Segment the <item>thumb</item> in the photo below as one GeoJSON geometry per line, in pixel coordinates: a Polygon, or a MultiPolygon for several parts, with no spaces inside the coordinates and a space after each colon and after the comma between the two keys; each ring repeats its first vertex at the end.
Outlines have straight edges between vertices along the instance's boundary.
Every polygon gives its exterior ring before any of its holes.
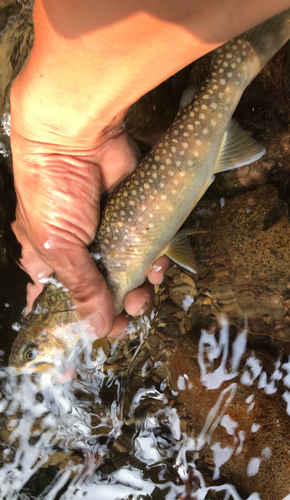
{"type": "Polygon", "coordinates": [[[101,338],[109,334],[113,327],[114,321],[114,308],[111,295],[106,285],[105,279],[99,271],[87,248],[73,243],[70,248],[62,251],[61,253],[52,249],[46,257],[46,263],[53,262],[53,268],[57,277],[68,290],[74,304],[79,312],[81,319],[87,319],[92,327],[97,338],[101,338]]]}

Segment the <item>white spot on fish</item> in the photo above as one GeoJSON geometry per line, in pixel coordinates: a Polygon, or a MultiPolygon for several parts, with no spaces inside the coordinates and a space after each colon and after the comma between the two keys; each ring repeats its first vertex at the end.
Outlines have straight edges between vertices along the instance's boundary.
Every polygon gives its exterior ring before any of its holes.
{"type": "Polygon", "coordinates": [[[201,106],[201,109],[205,110],[208,109],[208,106],[204,104],[201,106]]]}
{"type": "Polygon", "coordinates": [[[199,146],[201,145],[201,141],[199,139],[194,142],[199,146]]]}
{"type": "Polygon", "coordinates": [[[134,206],[135,206],[135,201],[131,200],[129,201],[129,205],[134,206]]]}
{"type": "Polygon", "coordinates": [[[194,128],[192,124],[188,124],[187,127],[187,129],[192,131],[194,128]]]}
{"type": "Polygon", "coordinates": [[[205,94],[201,97],[206,100],[209,99],[209,95],[207,94],[205,94]]]}
{"type": "Polygon", "coordinates": [[[160,170],[164,170],[165,168],[165,166],[164,165],[160,165],[159,169],[160,167],[160,170]]]}
{"type": "Polygon", "coordinates": [[[154,159],[157,163],[160,159],[160,156],[156,155],[155,157],[154,155],[154,159]]]}
{"type": "MultiPolygon", "coordinates": [[[[206,114],[202,113],[200,115],[199,113],[199,118],[203,120],[205,119],[205,115],[206,114]]],[[[196,121],[195,123],[197,123],[196,121]]]]}
{"type": "MultiPolygon", "coordinates": [[[[183,135],[183,137],[187,137],[185,138],[189,137],[189,136],[188,132],[184,132],[183,135]]],[[[193,131],[193,128],[192,129],[193,131]]]]}
{"type": "Polygon", "coordinates": [[[174,180],[173,183],[173,184],[177,186],[179,183],[179,181],[178,180],[174,180]]]}
{"type": "Polygon", "coordinates": [[[175,164],[178,168],[181,164],[181,161],[176,161],[175,164]]]}
{"type": "Polygon", "coordinates": [[[193,151],[193,154],[196,158],[199,157],[199,153],[197,151],[193,151]]]}
{"type": "Polygon", "coordinates": [[[147,183],[145,183],[144,186],[145,189],[149,189],[150,187],[151,186],[147,183]]]}
{"type": "Polygon", "coordinates": [[[194,162],[193,161],[189,159],[187,162],[187,165],[191,167],[192,165],[193,167],[194,162]]]}
{"type": "Polygon", "coordinates": [[[231,78],[233,74],[232,72],[228,72],[227,75],[230,79],[231,78]]]}
{"type": "Polygon", "coordinates": [[[226,84],[226,80],[225,79],[221,79],[220,81],[221,85],[225,85],[226,84]]]}
{"type": "Polygon", "coordinates": [[[202,131],[203,134],[205,135],[210,131],[206,128],[204,128],[202,131]]]}
{"type": "Polygon", "coordinates": [[[176,147],[172,146],[171,149],[172,153],[176,153],[176,147]]]}
{"type": "Polygon", "coordinates": [[[192,118],[196,115],[195,114],[194,112],[190,112],[189,116],[192,118]]]}
{"type": "Polygon", "coordinates": [[[175,135],[179,135],[179,131],[178,130],[174,130],[173,133],[175,135]]]}
{"type": "Polygon", "coordinates": [[[215,119],[212,119],[210,123],[211,123],[212,126],[216,126],[217,122],[215,119]]]}
{"type": "Polygon", "coordinates": [[[166,164],[168,164],[168,165],[172,163],[172,160],[168,158],[165,160],[166,164]]]}
{"type": "Polygon", "coordinates": [[[226,56],[228,59],[232,58],[232,53],[227,53],[226,56]]]}
{"type": "Polygon", "coordinates": [[[167,196],[165,195],[161,195],[161,199],[164,200],[168,199],[167,198],[167,196]]]}
{"type": "Polygon", "coordinates": [[[210,104],[212,105],[210,105],[212,109],[216,109],[217,108],[217,104],[214,102],[212,103],[210,104]]]}
{"type": "Polygon", "coordinates": [[[165,186],[165,184],[164,183],[160,183],[159,186],[162,190],[165,186]]]}
{"type": "Polygon", "coordinates": [[[136,190],[132,190],[131,194],[133,195],[131,196],[136,196],[137,195],[137,191],[136,190]]]}

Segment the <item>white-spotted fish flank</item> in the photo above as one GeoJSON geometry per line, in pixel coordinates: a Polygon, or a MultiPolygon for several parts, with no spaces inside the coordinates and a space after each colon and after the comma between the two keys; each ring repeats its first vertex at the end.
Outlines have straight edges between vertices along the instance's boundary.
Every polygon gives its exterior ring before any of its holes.
{"type": "MultiPolygon", "coordinates": [[[[249,61],[252,57],[252,65],[257,65],[257,59],[249,42],[239,38],[217,49],[213,54],[212,72],[192,104],[178,113],[174,122],[162,139],[152,150],[136,170],[111,197],[106,206],[96,242],[98,250],[103,256],[104,267],[110,269],[114,267],[111,261],[122,262],[122,271],[130,273],[120,251],[122,243],[123,252],[130,263],[129,269],[133,264],[129,257],[134,253],[136,266],[140,265],[136,254],[140,254],[142,246],[154,248],[157,241],[165,241],[158,244],[162,248],[174,234],[194,206],[195,202],[191,194],[185,194],[191,183],[195,182],[198,193],[210,184],[215,168],[214,162],[208,166],[207,183],[197,175],[209,157],[213,157],[216,149],[216,156],[230,119],[248,79],[249,61]],[[169,227],[173,210],[180,213],[177,223],[171,231],[169,227]],[[110,228],[111,244],[106,245],[103,238],[105,226],[110,228]],[[124,242],[125,227],[131,233],[133,225],[135,229],[134,238],[129,236],[124,242]],[[117,227],[119,231],[117,236],[121,246],[112,246],[117,227]],[[156,205],[161,215],[157,216],[156,205]],[[188,196],[189,202],[184,202],[188,196]],[[133,209],[133,214],[128,212],[133,209]]],[[[153,256],[154,250],[148,254],[153,256]]]]}

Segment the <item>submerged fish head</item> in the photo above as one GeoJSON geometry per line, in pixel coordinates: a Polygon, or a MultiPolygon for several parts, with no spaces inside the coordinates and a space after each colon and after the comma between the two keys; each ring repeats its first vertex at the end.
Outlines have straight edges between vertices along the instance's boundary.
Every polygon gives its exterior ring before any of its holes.
{"type": "Polygon", "coordinates": [[[9,364],[17,373],[34,372],[41,372],[62,373],[67,367],[70,361],[75,355],[79,348],[81,341],[84,337],[81,323],[72,323],[65,325],[58,326],[56,321],[55,314],[51,314],[50,322],[45,324],[35,316],[35,321],[29,323],[29,325],[23,325],[18,334],[12,347],[9,359],[9,364]]]}

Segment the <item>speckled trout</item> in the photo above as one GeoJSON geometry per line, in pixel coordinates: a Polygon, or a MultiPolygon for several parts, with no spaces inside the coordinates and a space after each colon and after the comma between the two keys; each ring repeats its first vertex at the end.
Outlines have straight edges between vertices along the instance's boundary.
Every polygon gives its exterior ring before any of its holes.
{"type": "MultiPolygon", "coordinates": [[[[232,116],[244,90],[265,64],[290,36],[290,10],[285,12],[240,35],[214,51],[212,57],[211,73],[191,103],[179,112],[172,125],[139,166],[112,194],[105,205],[97,234],[90,248],[91,253],[104,276],[113,298],[116,314],[122,311],[124,298],[128,292],[143,283],[147,271],[158,257],[165,254],[185,268],[195,272],[195,265],[187,235],[192,231],[185,230],[177,232],[199,200],[213,181],[215,173],[252,163],[264,154],[265,149],[241,129],[232,116]]],[[[42,293],[35,302],[32,312],[25,318],[12,348],[9,364],[18,369],[28,368],[43,371],[55,364],[57,357],[63,366],[67,358],[74,350],[80,332],[78,311],[74,308],[69,294],[54,277],[46,285],[42,293]]]]}

